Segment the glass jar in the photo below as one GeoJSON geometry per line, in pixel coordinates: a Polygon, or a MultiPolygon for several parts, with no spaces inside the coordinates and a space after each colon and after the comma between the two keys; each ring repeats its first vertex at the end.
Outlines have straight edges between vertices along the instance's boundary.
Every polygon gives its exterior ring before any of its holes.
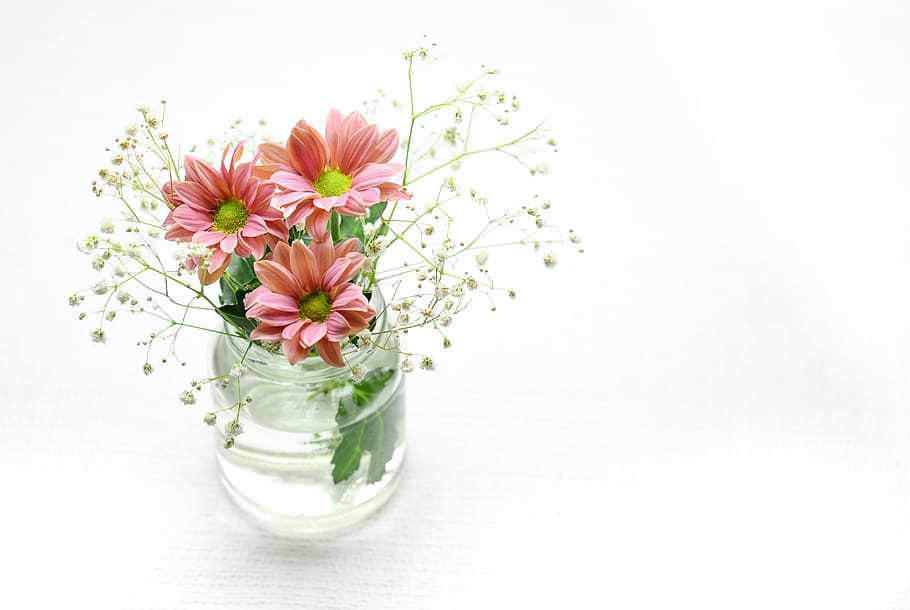
{"type": "Polygon", "coordinates": [[[382,506],[397,486],[405,455],[404,385],[397,352],[387,349],[389,322],[381,295],[375,290],[370,304],[379,312],[369,346],[345,356],[350,367],[366,367],[364,379],[354,383],[350,368],[335,368],[314,354],[292,367],[279,349],[271,350],[242,338],[219,334],[213,349],[213,377],[224,375],[243,359],[240,377],[228,375],[226,384],[213,383],[215,411],[219,411],[215,437],[216,457],[223,483],[230,497],[260,526],[282,536],[304,537],[335,533],[355,525],[382,506]],[[226,431],[237,412],[238,399],[244,404],[240,408],[241,433],[234,436],[231,448],[225,447],[226,431]]]}

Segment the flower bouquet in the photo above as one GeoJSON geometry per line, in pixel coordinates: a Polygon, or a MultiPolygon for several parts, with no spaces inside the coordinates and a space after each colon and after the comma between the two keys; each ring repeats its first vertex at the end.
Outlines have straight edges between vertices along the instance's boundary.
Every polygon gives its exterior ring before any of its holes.
{"type": "Polygon", "coordinates": [[[444,349],[452,345],[449,334],[456,317],[476,302],[495,307],[497,297],[516,298],[515,289],[496,285],[488,262],[491,251],[507,247],[528,249],[548,268],[557,262],[552,247],[563,244],[579,250],[577,233],[550,225],[550,203],[530,198],[531,202],[498,210],[477,187],[462,187],[454,174],[478,157],[504,157],[530,177],[546,172],[540,155],[556,145],[539,123],[514,131],[509,123],[520,108],[517,98],[493,87],[497,71],[486,69],[437,103],[419,104],[416,75],[435,63],[424,47],[406,53],[408,100],[402,104],[381,93],[361,112],[330,111],[322,130],[302,119],[278,139],[263,134],[264,121],[251,131],[238,120],[219,144],[214,139],[182,156],[173,147],[165,126],[165,100],[158,111],[140,106],[140,121],[115,139],[110,163],[92,184],[94,195],[112,197],[122,208],[122,216],[102,219],[99,230],[78,243],[103,279],[69,297],[80,318],[95,317],[91,339],[104,344],[111,323],[121,314],[144,314],[157,323],[139,342],[146,376],[166,362],[184,363],[177,350],[187,332],[213,336],[210,375],[193,381],[178,395],[184,404],[195,405],[202,388],[213,388],[213,407],[202,418],[216,429],[218,460],[225,486],[233,498],[264,525],[282,533],[307,535],[339,529],[357,522],[380,506],[394,489],[405,456],[404,375],[418,369],[431,371],[437,366],[431,343],[444,349]],[[382,109],[405,114],[400,129],[380,129],[367,118],[382,109]],[[94,297],[99,306],[85,310],[85,297],[94,297]],[[420,330],[432,339],[414,347],[420,330]],[[464,229],[455,219],[468,218],[464,229]]]}

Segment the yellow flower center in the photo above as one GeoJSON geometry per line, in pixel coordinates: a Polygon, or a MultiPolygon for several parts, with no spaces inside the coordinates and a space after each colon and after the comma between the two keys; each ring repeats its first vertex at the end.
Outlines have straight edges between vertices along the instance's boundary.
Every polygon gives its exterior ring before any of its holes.
{"type": "Polygon", "coordinates": [[[338,196],[351,189],[352,178],[337,169],[328,169],[321,172],[317,178],[312,184],[321,197],[331,197],[338,196]]]}
{"type": "Polygon", "coordinates": [[[242,201],[232,198],[219,204],[213,215],[213,228],[218,231],[225,234],[231,234],[235,233],[244,227],[249,216],[249,212],[242,201]]]}
{"type": "Polygon", "coordinates": [[[305,296],[300,300],[299,309],[299,317],[303,320],[309,320],[316,323],[324,322],[328,317],[331,312],[331,300],[329,296],[320,290],[318,290],[305,296]]]}

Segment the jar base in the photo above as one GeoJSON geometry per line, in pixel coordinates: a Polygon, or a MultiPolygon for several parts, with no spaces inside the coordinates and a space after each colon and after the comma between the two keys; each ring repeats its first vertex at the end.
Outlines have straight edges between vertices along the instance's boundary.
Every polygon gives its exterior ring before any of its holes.
{"type": "Polygon", "coordinates": [[[404,464],[404,446],[398,448],[390,470],[383,479],[372,484],[354,483],[355,490],[361,493],[371,491],[364,500],[348,504],[338,504],[329,511],[324,511],[319,514],[294,513],[283,510],[275,510],[252,498],[236,486],[228,476],[223,464],[219,464],[221,481],[227,494],[248,520],[258,527],[276,536],[295,539],[315,539],[336,537],[352,530],[385,505],[395,492],[399,484],[404,464]]]}

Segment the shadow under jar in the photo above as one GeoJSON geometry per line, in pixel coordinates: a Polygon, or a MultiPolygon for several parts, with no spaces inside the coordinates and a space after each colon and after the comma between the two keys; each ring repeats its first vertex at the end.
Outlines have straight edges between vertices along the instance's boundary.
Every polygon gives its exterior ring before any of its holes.
{"type": "MultiPolygon", "coordinates": [[[[370,345],[345,356],[350,367],[365,366],[367,372],[361,381],[353,382],[350,369],[332,367],[314,354],[295,365],[290,365],[280,348],[274,349],[255,343],[248,349],[241,377],[231,377],[226,387],[213,383],[215,411],[219,410],[215,436],[217,461],[225,488],[234,501],[260,526],[283,537],[315,537],[337,533],[352,527],[380,508],[395,490],[402,470],[405,451],[405,393],[398,352],[386,349],[391,342],[388,319],[381,295],[375,289],[370,303],[378,313],[370,345]],[[232,448],[225,448],[225,425],[235,418],[238,401],[248,396],[253,400],[240,408],[241,434],[234,436],[232,448]]],[[[225,375],[242,358],[250,343],[247,339],[219,334],[213,346],[213,376],[225,375]]]]}

